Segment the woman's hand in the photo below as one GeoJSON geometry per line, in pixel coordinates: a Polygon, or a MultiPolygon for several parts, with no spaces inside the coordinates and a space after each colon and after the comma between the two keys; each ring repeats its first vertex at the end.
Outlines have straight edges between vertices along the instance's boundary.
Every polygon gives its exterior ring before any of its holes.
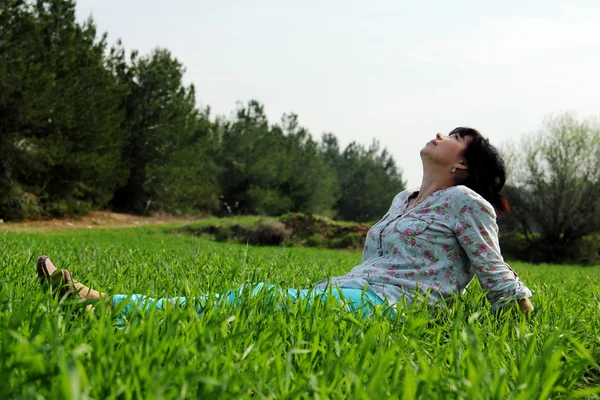
{"type": "Polygon", "coordinates": [[[529,317],[534,310],[534,308],[529,298],[523,298],[518,301],[518,303],[522,311],[529,317]]]}

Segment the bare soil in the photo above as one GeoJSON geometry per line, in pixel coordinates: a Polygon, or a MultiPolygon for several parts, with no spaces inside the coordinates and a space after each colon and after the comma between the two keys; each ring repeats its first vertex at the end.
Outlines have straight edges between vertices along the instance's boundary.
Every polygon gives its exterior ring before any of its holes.
{"type": "Polygon", "coordinates": [[[0,222],[0,231],[45,231],[57,229],[82,228],[94,229],[103,228],[114,228],[157,225],[178,222],[194,221],[194,218],[186,218],[163,215],[141,216],[100,211],[96,211],[84,216],[62,219],[57,219],[39,220],[19,222],[0,222]]]}

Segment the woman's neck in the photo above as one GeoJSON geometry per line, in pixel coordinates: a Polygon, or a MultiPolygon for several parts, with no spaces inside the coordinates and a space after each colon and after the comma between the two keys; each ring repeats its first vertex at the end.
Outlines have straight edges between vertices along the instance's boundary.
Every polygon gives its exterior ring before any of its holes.
{"type": "Polygon", "coordinates": [[[415,204],[419,203],[437,191],[445,189],[453,185],[445,179],[441,178],[439,173],[432,173],[424,172],[421,186],[417,196],[413,201],[415,204]]]}

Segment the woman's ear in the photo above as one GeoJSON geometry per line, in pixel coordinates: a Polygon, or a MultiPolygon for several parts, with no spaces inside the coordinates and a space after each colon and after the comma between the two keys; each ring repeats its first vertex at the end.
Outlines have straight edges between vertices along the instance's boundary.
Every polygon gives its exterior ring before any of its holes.
{"type": "Polygon", "coordinates": [[[453,167],[461,171],[468,171],[468,165],[466,161],[467,160],[462,160],[456,163],[455,163],[453,167]]]}

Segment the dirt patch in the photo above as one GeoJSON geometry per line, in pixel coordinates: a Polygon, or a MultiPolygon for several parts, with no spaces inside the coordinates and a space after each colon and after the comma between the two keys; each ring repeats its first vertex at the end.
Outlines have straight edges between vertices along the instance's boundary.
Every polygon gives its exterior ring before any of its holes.
{"type": "Polygon", "coordinates": [[[143,226],[156,225],[177,222],[186,222],[193,221],[193,218],[183,218],[164,215],[142,216],[109,212],[96,211],[84,216],[62,219],[56,219],[27,221],[15,223],[11,222],[4,222],[0,223],[0,231],[44,231],[57,229],[82,228],[94,229],[103,228],[113,228],[143,226]]]}

